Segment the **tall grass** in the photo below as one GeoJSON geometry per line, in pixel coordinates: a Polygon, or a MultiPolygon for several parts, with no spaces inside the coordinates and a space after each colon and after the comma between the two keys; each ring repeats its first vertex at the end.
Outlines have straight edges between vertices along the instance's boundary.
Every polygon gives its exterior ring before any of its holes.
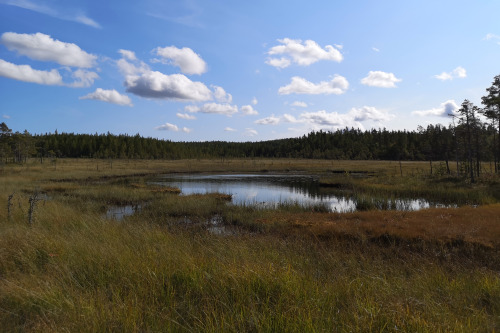
{"type": "Polygon", "coordinates": [[[16,171],[15,167],[0,174],[0,202],[6,203],[8,194],[16,192],[12,217],[8,220],[6,207],[0,210],[0,327],[2,331],[54,332],[69,331],[165,331],[188,332],[250,331],[329,332],[367,331],[410,332],[481,332],[498,330],[500,326],[500,270],[498,205],[477,208],[441,209],[418,212],[384,212],[374,211],[344,214],[324,213],[286,203],[276,209],[231,206],[221,195],[181,196],[148,188],[140,178],[125,179],[116,177],[139,174],[139,166],[119,169],[121,163],[114,162],[112,171],[88,170],[74,161],[57,161],[58,176],[49,169],[16,171]],[[188,228],[179,221],[202,222],[215,215],[220,216],[223,223],[241,228],[240,232],[219,235],[211,233],[205,228],[188,228]],[[140,212],[121,221],[106,219],[103,208],[113,204],[148,202],[140,212]],[[27,224],[27,199],[35,189],[47,194],[49,199],[38,206],[32,227],[27,224]]]}

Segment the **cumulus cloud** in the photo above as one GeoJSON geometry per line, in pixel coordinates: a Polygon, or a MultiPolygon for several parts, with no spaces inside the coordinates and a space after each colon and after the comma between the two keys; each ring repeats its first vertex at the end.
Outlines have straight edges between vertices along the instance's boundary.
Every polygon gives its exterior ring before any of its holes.
{"type": "Polygon", "coordinates": [[[365,85],[376,87],[389,88],[393,88],[397,86],[394,84],[403,80],[396,78],[393,73],[388,73],[381,71],[369,71],[368,76],[362,79],[361,83],[365,85]]]}
{"type": "Polygon", "coordinates": [[[285,68],[291,65],[291,61],[289,59],[285,58],[270,58],[266,60],[266,64],[270,65],[277,68],[285,68]]]}
{"type": "Polygon", "coordinates": [[[4,4],[18,7],[33,11],[54,17],[63,20],[72,21],[80,23],[96,28],[101,28],[101,26],[94,20],[86,16],[81,10],[77,10],[71,13],[67,12],[63,12],[55,9],[53,3],[50,4],[50,6],[42,4],[42,1],[37,0],[37,3],[27,0],[2,0],[0,3],[4,3],[4,4]]]}
{"type": "Polygon", "coordinates": [[[124,76],[133,75],[137,75],[146,73],[151,71],[150,67],[145,63],[137,58],[134,52],[129,50],[121,49],[117,51],[122,55],[122,58],[116,61],[117,66],[119,70],[124,76]]]}
{"type": "Polygon", "coordinates": [[[336,48],[331,45],[327,45],[322,49],[314,40],[309,40],[303,41],[299,39],[296,40],[287,38],[277,40],[281,44],[272,47],[267,53],[271,56],[282,56],[280,57],[271,57],[267,59],[266,63],[274,67],[283,68],[290,66],[292,62],[302,66],[308,66],[321,60],[326,60],[340,62],[344,59],[338,47],[336,48]]]}
{"type": "Polygon", "coordinates": [[[238,112],[238,107],[234,105],[227,104],[211,103],[207,103],[201,106],[190,105],[185,107],[185,111],[193,113],[197,112],[211,114],[219,114],[223,115],[230,116],[238,112]]]}
{"type": "Polygon", "coordinates": [[[289,114],[285,114],[282,116],[282,120],[285,122],[290,123],[297,123],[301,121],[297,119],[297,118],[292,115],[289,114]]]}
{"type": "Polygon", "coordinates": [[[129,106],[133,106],[131,99],[128,96],[121,94],[115,90],[105,90],[101,88],[97,88],[94,92],[81,97],[78,99],[83,99],[98,100],[109,103],[120,105],[129,106]]]}
{"type": "Polygon", "coordinates": [[[181,131],[185,133],[189,133],[193,130],[185,127],[184,127],[181,129],[176,125],[170,123],[166,123],[164,124],[154,128],[157,130],[166,131],[172,131],[177,132],[181,131]]]}
{"type": "Polygon", "coordinates": [[[257,120],[254,122],[255,124],[264,125],[276,125],[280,123],[280,118],[273,115],[271,116],[257,120]]]}
{"type": "Polygon", "coordinates": [[[63,85],[71,87],[88,87],[92,85],[95,79],[99,78],[97,73],[81,69],[72,72],[71,69],[67,68],[66,69],[74,80],[72,83],[64,83],[61,75],[58,70],[54,69],[47,71],[33,69],[30,65],[17,65],[0,59],[0,76],[6,77],[12,79],[27,82],[48,85],[63,85]]]}
{"type": "Polygon", "coordinates": [[[449,114],[454,115],[458,111],[459,107],[454,100],[449,100],[442,103],[441,102],[440,107],[435,108],[427,110],[415,111],[411,113],[418,116],[429,116],[448,117],[449,114]]]}
{"type": "Polygon", "coordinates": [[[241,112],[245,115],[258,115],[258,112],[250,105],[245,105],[241,107],[241,112]]]}
{"type": "Polygon", "coordinates": [[[11,51],[15,51],[20,54],[35,60],[46,61],[52,61],[64,66],[87,68],[94,67],[97,57],[84,51],[78,46],[72,43],[67,43],[52,39],[50,36],[42,33],[30,34],[20,34],[12,32],[4,32],[0,38],[0,42],[6,46],[11,51]]]}
{"type": "Polygon", "coordinates": [[[76,80],[68,86],[75,87],[89,87],[93,84],[95,80],[99,78],[98,74],[94,72],[81,69],[79,69],[75,71],[70,75],[76,80]]]}
{"type": "Polygon", "coordinates": [[[136,75],[146,73],[151,71],[148,65],[141,61],[133,61],[136,63],[132,63],[123,58],[118,60],[117,59],[116,63],[120,72],[125,76],[130,75],[136,75]]]}
{"type": "Polygon", "coordinates": [[[215,99],[219,102],[226,103],[231,103],[232,101],[232,95],[228,93],[221,87],[213,85],[212,87],[214,91],[214,95],[215,99]]]}
{"type": "Polygon", "coordinates": [[[306,108],[308,106],[307,103],[300,101],[294,101],[291,105],[291,106],[298,107],[306,108]]]}
{"type": "Polygon", "coordinates": [[[258,135],[258,132],[255,130],[251,128],[246,128],[243,134],[244,136],[253,137],[258,135]]]}
{"type": "Polygon", "coordinates": [[[253,105],[257,105],[258,103],[258,102],[257,98],[254,97],[251,102],[253,105]]]}
{"type": "Polygon", "coordinates": [[[227,127],[223,130],[225,131],[232,132],[236,132],[237,130],[230,127],[227,127]]]}
{"type": "Polygon", "coordinates": [[[315,84],[303,78],[296,76],[291,78],[291,84],[279,88],[278,92],[280,95],[297,94],[309,94],[313,95],[320,94],[334,94],[339,95],[345,93],[349,86],[348,80],[340,75],[336,75],[330,82],[325,81],[315,84]]]}
{"type": "Polygon", "coordinates": [[[304,124],[308,130],[318,130],[322,129],[326,130],[330,130],[349,127],[364,129],[362,122],[367,121],[383,122],[394,118],[394,115],[390,114],[386,111],[379,110],[374,107],[364,106],[360,108],[353,108],[347,113],[342,114],[335,112],[328,112],[324,110],[313,112],[304,112],[298,117],[289,114],[285,114],[279,117],[272,115],[272,116],[255,121],[256,124],[263,125],[276,125],[282,123],[304,124]]]}
{"type": "Polygon", "coordinates": [[[182,74],[178,74],[166,75],[157,71],[151,71],[138,75],[130,75],[126,76],[124,84],[127,91],[141,97],[150,98],[156,98],[169,100],[186,101],[206,101],[212,99],[212,93],[206,85],[200,82],[194,82],[182,74]]]}
{"type": "Polygon", "coordinates": [[[63,85],[62,75],[58,72],[55,68],[50,71],[34,70],[31,66],[27,65],[17,65],[0,59],[0,76],[6,77],[12,79],[21,81],[34,83],[46,85],[63,85]]]}
{"type": "Polygon", "coordinates": [[[300,119],[310,125],[314,128],[341,128],[350,127],[363,128],[360,122],[354,120],[352,116],[348,114],[340,114],[336,112],[326,112],[325,110],[321,110],[316,112],[308,112],[301,114],[300,119]]]}
{"type": "Polygon", "coordinates": [[[204,60],[190,48],[184,47],[180,49],[174,46],[169,46],[163,48],[159,47],[153,50],[157,55],[161,57],[158,61],[176,66],[180,68],[183,73],[188,74],[201,74],[207,71],[207,66],[204,60]]]}
{"type": "Polygon", "coordinates": [[[173,131],[179,131],[179,130],[178,126],[170,123],[166,123],[164,124],[159,126],[154,129],[158,130],[173,131]]]}
{"type": "Polygon", "coordinates": [[[131,61],[136,61],[137,59],[137,58],[134,52],[129,50],[121,49],[117,51],[122,55],[123,59],[124,58],[131,61]]]}
{"type": "Polygon", "coordinates": [[[452,71],[450,72],[444,72],[438,75],[435,75],[434,77],[440,80],[444,81],[448,80],[452,80],[456,78],[464,78],[467,76],[466,71],[463,67],[459,66],[452,71]]]}
{"type": "Polygon", "coordinates": [[[178,113],[175,115],[179,118],[187,120],[194,120],[197,118],[193,115],[192,115],[185,113],[178,113]]]}
{"type": "Polygon", "coordinates": [[[349,111],[348,115],[353,117],[354,121],[368,121],[366,120],[379,121],[377,122],[391,120],[395,116],[390,114],[386,111],[379,110],[374,107],[364,106],[360,108],[353,108],[349,111]]]}

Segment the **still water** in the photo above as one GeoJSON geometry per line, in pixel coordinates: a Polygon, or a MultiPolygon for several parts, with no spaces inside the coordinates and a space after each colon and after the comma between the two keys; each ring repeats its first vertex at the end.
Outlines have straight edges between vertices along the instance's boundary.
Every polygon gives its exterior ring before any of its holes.
{"type": "MultiPolygon", "coordinates": [[[[296,203],[306,207],[313,205],[324,205],[330,212],[351,212],[356,210],[356,201],[347,193],[342,193],[338,191],[328,191],[320,187],[317,176],[308,175],[270,174],[185,174],[181,175],[165,175],[155,180],[152,184],[179,188],[182,195],[216,193],[232,194],[232,203],[238,205],[261,205],[265,207],[272,207],[282,203],[296,203]]],[[[403,210],[417,210],[430,207],[430,203],[422,199],[393,199],[390,203],[390,209],[403,210]]]]}

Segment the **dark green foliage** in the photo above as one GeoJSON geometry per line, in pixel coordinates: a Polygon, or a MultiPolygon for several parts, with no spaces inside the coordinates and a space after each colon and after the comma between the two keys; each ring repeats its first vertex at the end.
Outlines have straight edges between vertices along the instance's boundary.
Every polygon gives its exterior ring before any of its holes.
{"type": "MultiPolygon", "coordinates": [[[[175,142],[137,136],[104,134],[98,135],[66,133],[58,133],[33,136],[38,152],[31,156],[50,157],[96,158],[111,159],[119,158],[138,159],[170,159],[231,158],[300,158],[354,160],[417,160],[447,161],[455,158],[454,133],[460,133],[461,124],[456,128],[439,125],[430,125],[426,128],[419,127],[419,131],[390,131],[383,129],[364,131],[347,128],[330,132],[320,131],[310,133],[301,137],[257,142],[225,142],[221,141],[199,142],[175,142]]],[[[495,128],[482,126],[478,135],[485,142],[492,142],[495,128]]],[[[491,160],[494,151],[485,145],[481,156],[483,161],[491,160]]],[[[458,151],[460,160],[465,160],[466,152],[459,141],[458,151]]]]}
{"type": "MultiPolygon", "coordinates": [[[[102,134],[95,134],[53,133],[32,136],[28,133],[8,135],[2,134],[0,142],[3,148],[1,156],[12,161],[21,162],[27,157],[53,158],[58,157],[115,159],[115,158],[142,159],[185,159],[208,158],[246,158],[250,157],[273,158],[298,158],[360,160],[447,160],[455,158],[454,133],[459,132],[460,124],[456,129],[439,125],[430,125],[426,128],[419,127],[418,131],[389,131],[385,129],[366,131],[348,128],[331,132],[319,131],[310,133],[301,137],[257,142],[225,142],[221,141],[199,142],[175,142],[137,136],[102,134]]],[[[490,141],[495,132],[494,128],[482,126],[479,135],[483,141],[490,141]]],[[[489,160],[493,155],[493,150],[482,153],[483,160],[489,160]]],[[[466,153],[459,142],[459,153],[462,160],[466,153]]]]}

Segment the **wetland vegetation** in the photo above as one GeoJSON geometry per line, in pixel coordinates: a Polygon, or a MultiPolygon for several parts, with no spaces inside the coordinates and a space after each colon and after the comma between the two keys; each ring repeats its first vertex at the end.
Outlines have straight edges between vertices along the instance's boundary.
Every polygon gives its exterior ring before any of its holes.
{"type": "Polygon", "coordinates": [[[135,160],[58,159],[57,164],[30,160],[26,163],[5,165],[0,172],[0,202],[5,208],[0,210],[0,325],[4,331],[48,332],[53,331],[287,331],[293,332],[334,331],[343,332],[366,331],[473,332],[496,331],[500,326],[500,179],[493,173],[484,173],[474,184],[446,173],[429,175],[429,162],[348,161],[285,159],[135,160]],[[285,201],[273,207],[231,204],[231,195],[219,192],[180,194],[180,189],[154,183],[162,174],[263,174],[315,175],[324,191],[338,191],[365,199],[364,209],[347,213],[329,212],[320,205],[301,205],[285,201]],[[372,198],[410,197],[456,204],[457,208],[433,208],[416,211],[378,209],[372,198]],[[141,207],[116,219],[106,214],[111,207],[141,207]],[[27,222],[32,210],[32,223],[27,222]]]}

